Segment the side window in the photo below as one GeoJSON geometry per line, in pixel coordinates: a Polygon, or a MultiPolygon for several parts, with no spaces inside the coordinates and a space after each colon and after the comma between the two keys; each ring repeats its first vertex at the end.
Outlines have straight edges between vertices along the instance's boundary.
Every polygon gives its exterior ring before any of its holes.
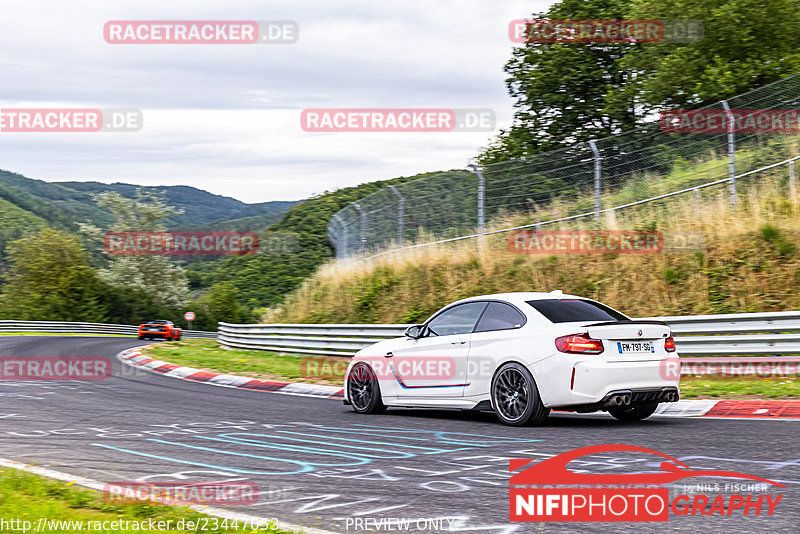
{"type": "Polygon", "coordinates": [[[472,333],[478,318],[486,305],[486,302],[469,302],[451,308],[437,316],[427,324],[426,333],[427,336],[442,336],[472,333]]]}
{"type": "Polygon", "coordinates": [[[486,310],[480,320],[475,331],[481,332],[512,329],[521,327],[526,321],[525,317],[517,310],[513,307],[504,303],[494,302],[490,302],[486,310]]]}

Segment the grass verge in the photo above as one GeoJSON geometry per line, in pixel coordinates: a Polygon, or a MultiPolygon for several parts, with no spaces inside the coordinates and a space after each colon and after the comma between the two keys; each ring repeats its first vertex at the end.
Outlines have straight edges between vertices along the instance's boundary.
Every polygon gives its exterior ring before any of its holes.
{"type": "Polygon", "coordinates": [[[685,399],[700,398],[725,399],[800,399],[800,381],[795,377],[744,377],[728,378],[706,377],[688,377],[684,376],[681,380],[681,397],[685,399]]]}
{"type": "Polygon", "coordinates": [[[132,504],[113,504],[105,502],[101,492],[79,488],[32,474],[4,467],[0,472],[0,517],[6,524],[0,524],[2,532],[32,532],[40,526],[38,531],[52,533],[86,531],[121,534],[147,531],[134,526],[160,522],[162,526],[173,527],[157,530],[163,533],[177,533],[194,532],[199,524],[202,532],[219,534],[246,533],[268,533],[277,534],[283,531],[260,529],[253,529],[239,521],[235,528],[232,522],[223,523],[223,519],[208,516],[186,507],[141,502],[132,504]],[[176,529],[182,519],[184,528],[190,520],[195,527],[176,529]],[[51,522],[39,524],[40,517],[51,522]],[[114,529],[113,521],[129,523],[117,523],[114,529]]]}
{"type": "MultiPolygon", "coordinates": [[[[308,371],[314,369],[334,370],[333,361],[329,359],[275,354],[271,352],[242,350],[225,350],[218,347],[215,340],[186,340],[178,342],[165,342],[148,346],[142,351],[149,356],[172,363],[220,373],[229,373],[256,378],[336,385],[342,385],[343,375],[337,379],[308,376],[308,371]],[[306,363],[316,359],[317,367],[306,363]],[[321,366],[327,360],[328,367],[321,366]]],[[[681,380],[681,396],[685,399],[713,398],[740,399],[765,398],[769,399],[800,398],[800,381],[795,377],[707,377],[683,376],[681,380]]],[[[338,369],[345,368],[340,362],[338,369]]]]}
{"type": "Polygon", "coordinates": [[[269,380],[297,381],[330,385],[341,385],[341,380],[334,380],[318,376],[309,376],[303,363],[309,360],[323,360],[323,358],[314,358],[302,356],[283,355],[266,351],[244,350],[226,350],[219,347],[216,340],[193,339],[187,340],[157,343],[144,348],[142,352],[151,357],[179,365],[183,365],[213,372],[228,373],[269,380]]]}

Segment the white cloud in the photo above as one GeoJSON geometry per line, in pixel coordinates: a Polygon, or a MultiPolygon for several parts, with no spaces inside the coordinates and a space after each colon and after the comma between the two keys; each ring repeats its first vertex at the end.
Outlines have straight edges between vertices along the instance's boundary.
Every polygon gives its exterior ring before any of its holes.
{"type": "Polygon", "coordinates": [[[138,133],[0,133],[1,168],[46,180],[89,180],[190,185],[250,202],[300,198],[339,187],[402,175],[463,167],[497,132],[459,133],[305,133],[300,127],[300,111],[310,107],[439,107],[495,109],[500,127],[510,121],[513,105],[505,90],[503,67],[513,49],[506,32],[509,21],[547,8],[548,2],[457,0],[434,2],[389,3],[348,0],[326,3],[305,1],[153,2],[57,2],[32,0],[7,5],[0,23],[0,62],[3,72],[1,107],[58,105],[106,108],[141,108],[144,114],[144,128],[138,133]],[[289,45],[110,45],[103,41],[102,28],[107,20],[200,19],[295,20],[301,25],[299,42],[289,45]]]}

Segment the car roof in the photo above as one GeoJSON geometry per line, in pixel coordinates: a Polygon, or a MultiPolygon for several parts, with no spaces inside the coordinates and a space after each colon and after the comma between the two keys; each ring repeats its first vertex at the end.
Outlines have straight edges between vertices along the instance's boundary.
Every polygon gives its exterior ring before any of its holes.
{"type": "Polygon", "coordinates": [[[533,300],[572,298],[583,299],[586,297],[562,293],[559,291],[551,292],[516,292],[498,293],[471,297],[456,301],[459,303],[480,300],[502,300],[517,304],[523,304],[528,301],[533,300]]]}

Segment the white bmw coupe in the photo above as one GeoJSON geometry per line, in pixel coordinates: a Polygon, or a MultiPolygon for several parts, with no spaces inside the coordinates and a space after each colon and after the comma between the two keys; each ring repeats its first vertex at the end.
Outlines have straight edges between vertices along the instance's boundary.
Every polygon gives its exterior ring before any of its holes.
{"type": "Polygon", "coordinates": [[[358,352],[349,364],[345,377],[345,403],[359,413],[379,413],[390,407],[450,408],[493,411],[503,424],[518,426],[543,423],[552,409],[585,413],[603,410],[622,421],[636,421],[649,417],[661,402],[676,402],[679,397],[679,365],[674,341],[669,327],[663,322],[631,319],[618,311],[596,301],[555,291],[550,293],[528,292],[498,294],[466,298],[442,308],[423,324],[408,327],[404,337],[379,342],[358,352]]]}

